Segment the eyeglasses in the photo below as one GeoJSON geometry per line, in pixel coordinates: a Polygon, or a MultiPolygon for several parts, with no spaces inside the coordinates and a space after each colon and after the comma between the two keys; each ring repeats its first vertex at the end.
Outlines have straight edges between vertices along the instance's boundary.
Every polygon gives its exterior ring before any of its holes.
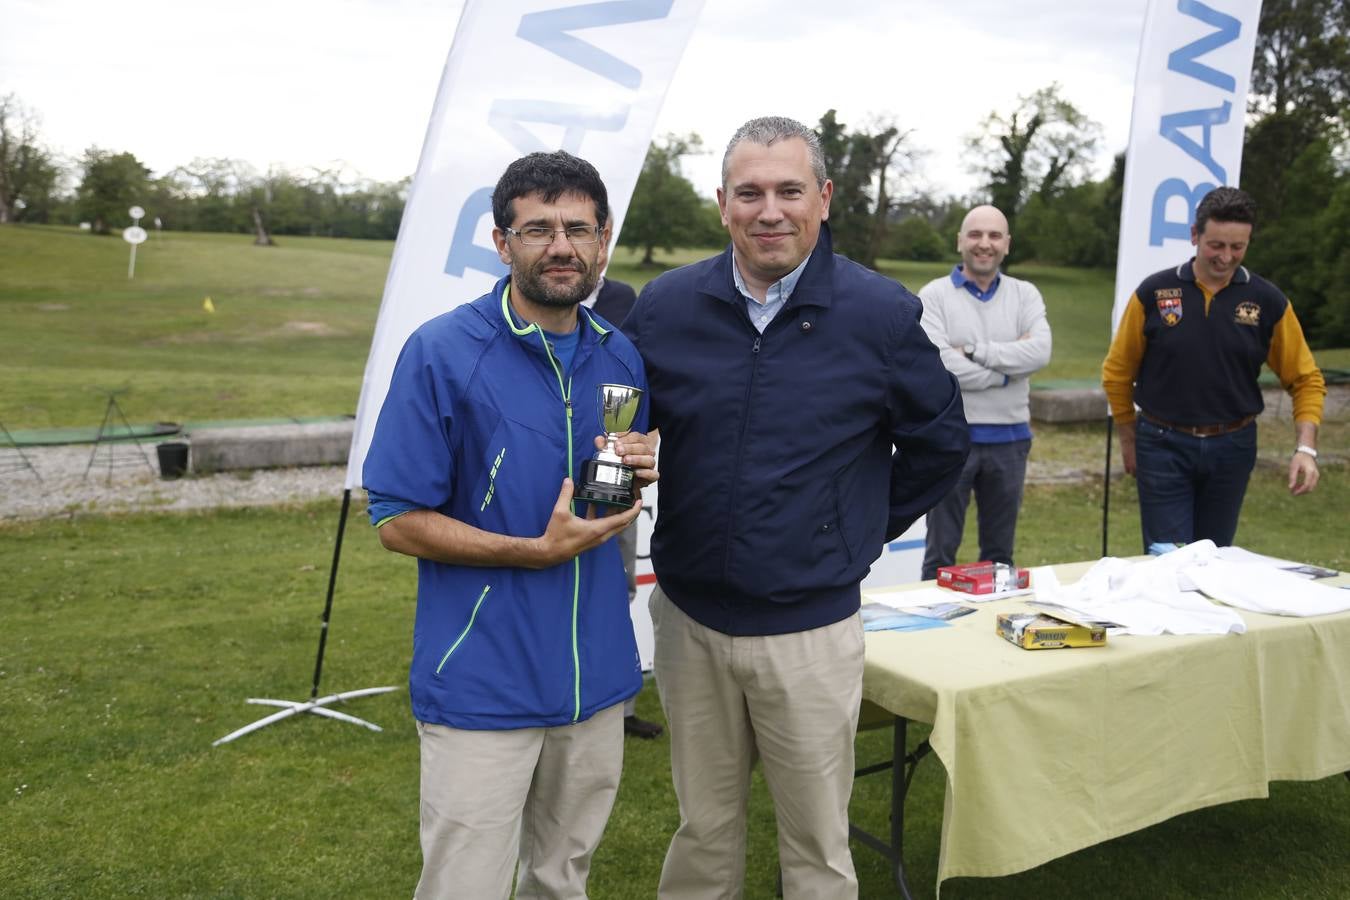
{"type": "Polygon", "coordinates": [[[543,226],[528,226],[519,230],[508,227],[502,229],[504,233],[518,237],[522,244],[533,246],[548,245],[552,243],[556,234],[562,233],[569,242],[574,245],[594,244],[598,241],[601,228],[597,225],[575,225],[562,229],[555,229],[543,226]]]}

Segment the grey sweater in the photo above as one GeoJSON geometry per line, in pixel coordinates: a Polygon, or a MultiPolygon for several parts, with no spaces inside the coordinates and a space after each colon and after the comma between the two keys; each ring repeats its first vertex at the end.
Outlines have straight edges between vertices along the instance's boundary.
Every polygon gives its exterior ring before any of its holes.
{"type": "Polygon", "coordinates": [[[918,292],[924,306],[921,325],[940,352],[944,365],[959,380],[967,421],[973,424],[1016,424],[1029,422],[1029,376],[1049,363],[1053,339],[1041,295],[1032,283],[1003,274],[994,297],[986,302],[978,300],[963,287],[955,286],[948,275],[929,282],[918,292]],[[973,358],[968,360],[961,348],[974,344],[973,358]]]}

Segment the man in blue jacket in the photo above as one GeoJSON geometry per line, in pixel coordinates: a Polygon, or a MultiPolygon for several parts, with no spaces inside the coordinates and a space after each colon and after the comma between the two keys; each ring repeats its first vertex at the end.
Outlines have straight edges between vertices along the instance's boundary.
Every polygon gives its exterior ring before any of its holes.
{"type": "Polygon", "coordinates": [[[651,391],[651,425],[661,433],[663,480],[651,553],[658,583],[651,600],[655,671],[671,737],[673,777],[682,819],[664,861],[661,898],[739,897],[744,874],[746,805],[752,765],[759,758],[775,804],[785,897],[854,898],[858,890],[848,844],[847,807],[852,785],[864,653],[859,584],[883,547],[951,490],[970,447],[959,388],[920,326],[920,303],[902,286],[833,253],[826,221],[832,192],[815,132],[792,120],[774,117],[749,121],[733,136],[724,157],[718,201],[732,246],[719,256],[663,274],[647,285],[623,327],[644,358],[651,391]]]}
{"type": "MultiPolygon", "coordinates": [[[[573,480],[598,443],[597,386],[607,383],[646,387],[641,360],[628,340],[579,307],[604,267],[610,230],[606,188],[591,164],[561,151],[531,154],[509,165],[493,193],[494,242],[510,273],[488,294],[431,320],[413,332],[399,357],[363,470],[372,518],[384,547],[418,558],[418,599],[409,687],[421,745],[421,840],[424,862],[417,897],[507,898],[515,873],[517,898],[584,896],[590,861],[614,802],[622,763],[622,703],[641,688],[641,672],[628,609],[624,572],[613,536],[634,520],[641,506],[606,516],[579,515],[572,500],[573,480]]],[[[656,478],[643,410],[619,450],[642,484],[656,478]]]]}

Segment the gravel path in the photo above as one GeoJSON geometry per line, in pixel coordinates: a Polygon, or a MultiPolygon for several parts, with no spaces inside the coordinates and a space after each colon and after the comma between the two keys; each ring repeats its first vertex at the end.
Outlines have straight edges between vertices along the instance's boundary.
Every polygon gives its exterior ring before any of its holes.
{"type": "Polygon", "coordinates": [[[41,478],[41,482],[23,465],[13,448],[0,448],[0,521],[95,513],[271,505],[341,497],[344,484],[345,466],[330,466],[220,473],[207,476],[189,476],[173,480],[161,480],[154,445],[144,444],[144,459],[133,444],[115,445],[114,466],[110,471],[104,446],[86,476],[94,446],[26,447],[22,451],[41,478]]]}
{"type": "MultiPolygon", "coordinates": [[[[182,510],[202,508],[274,505],[341,497],[345,476],[345,466],[329,466],[233,472],[166,480],[160,478],[154,445],[144,445],[148,466],[132,444],[116,446],[115,466],[109,471],[105,448],[90,469],[91,445],[24,448],[23,453],[41,477],[40,483],[21,463],[13,449],[0,449],[0,521],[47,518],[65,515],[118,513],[146,510],[182,510]]],[[[1028,483],[1072,483],[1099,476],[1071,466],[1050,466],[1033,462],[1028,468],[1028,483]]]]}
{"type": "MultiPolygon", "coordinates": [[[[154,444],[143,444],[144,459],[133,444],[114,445],[116,466],[109,470],[106,446],[89,468],[93,445],[24,448],[23,453],[41,477],[41,481],[23,467],[14,448],[0,448],[0,522],[78,514],[272,505],[342,497],[346,466],[330,466],[234,472],[161,480],[154,444]]],[[[1081,483],[1100,476],[1100,463],[1096,455],[1077,464],[1030,462],[1026,481],[1031,484],[1081,483]]],[[[1350,386],[1338,385],[1331,389],[1326,411],[1328,419],[1343,421],[1350,417],[1350,386]]],[[[1289,400],[1281,391],[1271,391],[1266,394],[1267,409],[1262,419],[1272,423],[1289,418],[1289,400]]],[[[1338,458],[1340,448],[1328,447],[1328,460],[1338,458]]]]}

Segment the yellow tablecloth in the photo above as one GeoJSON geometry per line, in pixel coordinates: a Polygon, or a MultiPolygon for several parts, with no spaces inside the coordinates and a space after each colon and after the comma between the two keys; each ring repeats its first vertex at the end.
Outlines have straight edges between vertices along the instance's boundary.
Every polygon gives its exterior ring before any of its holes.
{"type": "MultiPolygon", "coordinates": [[[[1106,647],[1028,651],[1006,642],[995,633],[995,613],[1024,606],[1020,598],[981,604],[977,612],[951,622],[949,629],[868,633],[863,698],[895,714],[932,725],[931,747],[948,772],[938,877],[1008,875],[1192,810],[1239,799],[1267,797],[1270,780],[1317,780],[1350,769],[1350,613],[1313,618],[1274,617],[1239,611],[1249,628],[1245,635],[1111,637],[1106,647]]],[[[1074,582],[1090,563],[1055,567],[1062,583],[1074,582]]]]}

